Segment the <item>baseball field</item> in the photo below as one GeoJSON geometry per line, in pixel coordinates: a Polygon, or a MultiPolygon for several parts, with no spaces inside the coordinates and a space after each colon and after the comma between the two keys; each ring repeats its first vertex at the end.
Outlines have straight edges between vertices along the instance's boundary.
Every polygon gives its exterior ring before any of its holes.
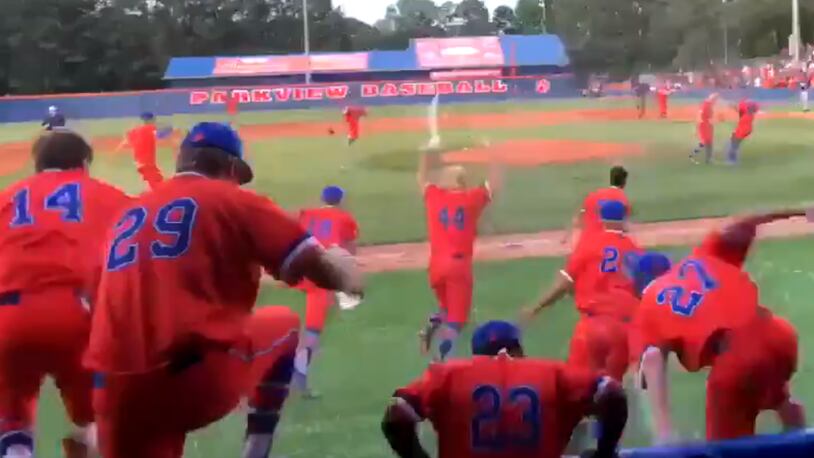
{"type": "MultiPolygon", "coordinates": [[[[804,204],[811,199],[814,120],[782,105],[764,108],[738,166],[694,165],[686,157],[695,144],[694,123],[697,102],[674,106],[669,119],[637,118],[628,101],[577,100],[483,105],[441,105],[439,120],[444,148],[439,160],[464,164],[476,178],[485,174],[485,163],[494,157],[506,164],[504,189],[482,220],[481,262],[477,264],[473,320],[514,319],[520,306],[530,303],[559,267],[567,248],[560,243],[563,228],[586,193],[606,183],[609,164],[623,164],[630,172],[628,194],[634,207],[635,233],[647,244],[665,246],[678,255],[716,221],[706,219],[752,210],[804,204]]],[[[345,145],[340,112],[325,110],[242,113],[238,119],[257,178],[252,188],[271,196],[288,209],[317,204],[320,189],[327,184],[341,184],[348,193],[347,205],[358,218],[362,233],[361,263],[370,273],[366,302],[353,312],[333,312],[312,374],[314,387],[324,395],[320,400],[290,399],[278,435],[274,456],[376,458],[389,455],[378,425],[391,391],[419,374],[427,362],[419,355],[415,334],[434,305],[422,266],[426,259],[424,216],[414,177],[420,146],[427,141],[427,107],[373,107],[362,125],[362,139],[350,149],[345,145]]],[[[760,285],[763,303],[798,325],[802,358],[794,386],[797,396],[814,407],[814,385],[810,384],[814,341],[814,305],[808,303],[814,288],[814,241],[805,237],[811,228],[802,221],[770,227],[767,233],[784,239],[759,242],[748,268],[760,285]]],[[[74,127],[92,139],[97,152],[94,174],[135,193],[143,188],[128,152],[112,153],[124,132],[137,121],[117,120],[73,120],[74,127]]],[[[528,354],[564,358],[575,314],[571,303],[565,302],[544,313],[525,335],[528,354]]],[[[704,375],[675,372],[673,408],[682,436],[689,440],[703,436],[704,375]]],[[[35,125],[0,125],[0,183],[6,184],[30,172],[28,147],[39,127],[35,125]]],[[[242,437],[241,417],[237,415],[196,435],[188,444],[186,457],[206,458],[236,456],[242,437]]],[[[39,406],[38,441],[41,456],[55,456],[65,422],[57,394],[48,386],[39,406]]],[[[259,304],[285,304],[302,311],[303,297],[297,291],[264,288],[259,304]]],[[[734,125],[734,111],[723,108],[716,130],[716,148],[721,155],[734,125]]],[[[634,419],[627,432],[627,446],[644,445],[646,427],[634,419]]],[[[158,120],[181,129],[202,118],[172,115],[158,120]]],[[[173,152],[168,144],[161,149],[161,165],[167,174],[172,170],[173,152]]],[[[774,431],[774,421],[767,417],[761,427],[774,431]]],[[[429,427],[422,437],[433,440],[429,427]]]]}

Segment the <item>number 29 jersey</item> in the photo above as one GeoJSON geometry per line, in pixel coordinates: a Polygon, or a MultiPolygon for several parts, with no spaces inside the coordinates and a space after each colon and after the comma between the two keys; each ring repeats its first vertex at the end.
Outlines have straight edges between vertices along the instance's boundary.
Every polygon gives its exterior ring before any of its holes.
{"type": "Polygon", "coordinates": [[[140,373],[162,366],[172,359],[175,353],[191,346],[227,349],[246,340],[244,323],[256,301],[262,268],[279,278],[304,248],[318,243],[293,219],[269,199],[224,181],[206,178],[196,174],[187,173],[178,175],[139,197],[126,209],[109,235],[94,314],[86,364],[95,370],[117,373],[140,373]]]}
{"type": "Polygon", "coordinates": [[[119,189],[93,178],[83,169],[43,171],[14,184],[0,193],[0,292],[20,290],[34,290],[54,285],[84,289],[91,275],[96,258],[100,255],[105,235],[117,212],[129,202],[130,198],[119,189]]]}
{"type": "Polygon", "coordinates": [[[559,458],[567,444],[574,428],[583,417],[591,413],[593,399],[602,377],[596,373],[566,366],[565,363],[527,358],[512,358],[504,353],[495,357],[481,356],[431,365],[421,377],[409,385],[396,391],[394,396],[405,401],[421,419],[430,419],[438,436],[438,458],[559,458]]]}
{"type": "Polygon", "coordinates": [[[432,258],[451,257],[471,258],[474,248],[474,242],[477,235],[478,222],[481,214],[491,200],[491,194],[487,185],[461,190],[449,189],[432,184],[425,188],[424,196],[429,239],[432,258]]]}

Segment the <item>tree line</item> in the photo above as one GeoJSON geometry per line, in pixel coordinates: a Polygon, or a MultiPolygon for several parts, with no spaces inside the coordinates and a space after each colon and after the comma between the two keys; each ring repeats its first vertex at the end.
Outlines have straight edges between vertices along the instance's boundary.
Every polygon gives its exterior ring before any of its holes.
{"type": "MultiPolygon", "coordinates": [[[[644,71],[700,68],[722,60],[776,55],[787,46],[791,28],[791,0],[507,0],[507,4],[489,12],[481,0],[452,0],[439,4],[429,0],[399,0],[382,10],[382,19],[372,26],[347,16],[329,0],[309,0],[310,43],[312,51],[348,51],[378,49],[406,49],[411,38],[516,34],[556,33],[564,39],[577,71],[609,73],[621,77],[644,71]]],[[[162,87],[162,75],[171,56],[253,55],[298,53],[303,51],[302,1],[298,0],[3,0],[0,18],[0,94],[108,91],[162,87]]],[[[814,0],[801,0],[802,40],[807,43],[814,42],[814,0]]]]}

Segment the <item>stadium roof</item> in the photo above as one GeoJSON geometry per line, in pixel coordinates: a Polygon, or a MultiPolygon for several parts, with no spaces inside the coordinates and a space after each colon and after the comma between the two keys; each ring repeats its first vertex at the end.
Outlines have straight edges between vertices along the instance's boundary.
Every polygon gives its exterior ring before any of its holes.
{"type": "Polygon", "coordinates": [[[306,56],[301,54],[281,55],[191,57],[178,57],[171,59],[164,77],[168,80],[221,78],[229,77],[293,75],[307,73],[346,73],[414,71],[459,68],[493,68],[511,66],[546,66],[567,67],[570,63],[561,39],[554,35],[508,35],[497,37],[425,38],[412,40],[409,48],[402,51],[378,51],[343,53],[316,53],[306,56]]]}

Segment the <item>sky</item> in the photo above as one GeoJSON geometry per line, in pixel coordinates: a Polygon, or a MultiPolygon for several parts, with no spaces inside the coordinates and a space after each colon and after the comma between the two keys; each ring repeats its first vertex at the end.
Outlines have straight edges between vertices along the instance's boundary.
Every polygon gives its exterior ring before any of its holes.
{"type": "MultiPolygon", "coordinates": [[[[395,0],[333,0],[334,7],[338,6],[342,7],[346,15],[358,19],[371,25],[384,17],[387,6],[395,3],[395,0]]],[[[490,13],[497,7],[501,5],[506,5],[513,6],[517,0],[483,0],[490,13]]],[[[433,0],[438,4],[443,3],[443,0],[433,0]]]]}

